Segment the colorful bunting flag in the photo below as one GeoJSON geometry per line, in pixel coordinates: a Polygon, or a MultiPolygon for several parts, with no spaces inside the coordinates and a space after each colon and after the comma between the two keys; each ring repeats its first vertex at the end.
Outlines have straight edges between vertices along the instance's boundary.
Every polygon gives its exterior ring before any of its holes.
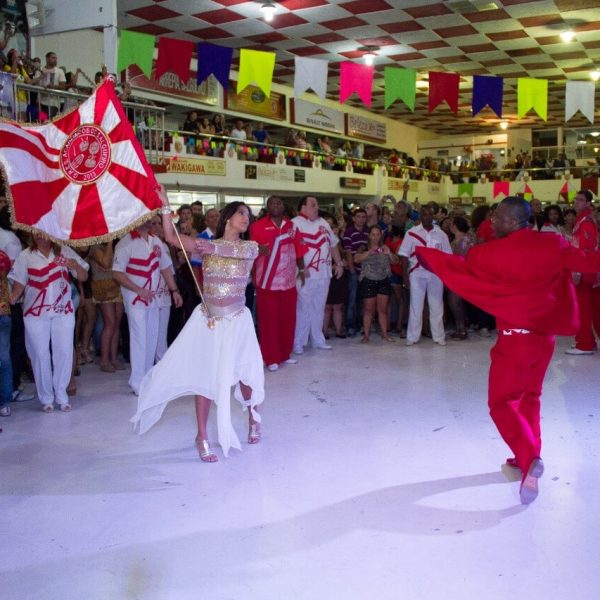
{"type": "Polygon", "coordinates": [[[455,73],[429,72],[429,112],[432,112],[441,102],[446,101],[454,114],[458,112],[459,75],[455,73]]]}
{"type": "Polygon", "coordinates": [[[572,203],[574,199],[577,192],[575,189],[570,189],[569,181],[567,179],[563,185],[560,190],[558,195],[559,201],[562,199],[568,203],[572,203]]]}
{"type": "Polygon", "coordinates": [[[120,34],[118,53],[118,58],[117,71],[120,72],[133,64],[137,65],[148,78],[151,78],[153,56],[155,44],[155,36],[147,34],[122,30],[120,34]]]}
{"type": "Polygon", "coordinates": [[[398,99],[402,100],[409,109],[414,112],[416,95],[416,69],[409,69],[390,67],[385,67],[384,71],[385,93],[385,110],[398,99]]]}
{"type": "Polygon", "coordinates": [[[510,182],[508,181],[495,181],[493,184],[493,196],[494,200],[501,192],[505,196],[509,196],[510,182]]]}
{"type": "Polygon", "coordinates": [[[502,116],[503,85],[503,78],[499,77],[481,76],[474,75],[473,80],[472,111],[473,117],[478,113],[487,105],[494,111],[500,119],[502,116]]]}
{"type": "Polygon", "coordinates": [[[527,183],[526,182],[524,186],[523,195],[524,199],[528,201],[529,203],[533,198],[533,191],[527,183]]]}
{"type": "Polygon", "coordinates": [[[547,108],[548,80],[529,78],[518,78],[518,118],[521,119],[532,107],[538,115],[545,121],[547,120],[547,108]]]}
{"type": "Polygon", "coordinates": [[[370,107],[372,99],[372,90],[374,71],[374,66],[364,65],[347,61],[341,63],[340,70],[340,90],[339,101],[342,105],[350,95],[355,92],[359,95],[364,104],[370,107]]]}
{"type": "Polygon", "coordinates": [[[255,83],[264,93],[268,98],[270,95],[276,55],[274,52],[268,52],[245,49],[240,49],[240,61],[236,93],[240,94],[249,84],[255,83]]]}
{"type": "Polygon", "coordinates": [[[186,85],[190,77],[190,64],[194,47],[192,42],[170,38],[160,37],[158,43],[158,57],[154,76],[157,81],[164,73],[170,72],[176,74],[181,82],[186,85]]]}
{"type": "Polygon", "coordinates": [[[567,81],[565,95],[565,123],[579,110],[587,118],[590,123],[594,123],[594,106],[595,84],[592,82],[578,81],[567,81]]]}
{"type": "Polygon", "coordinates": [[[470,197],[474,196],[473,195],[474,185],[473,183],[459,183],[458,186],[458,195],[461,196],[466,195],[470,197]]]}
{"type": "Polygon", "coordinates": [[[202,42],[197,45],[197,84],[201,83],[212,73],[224,89],[227,89],[229,84],[229,77],[233,55],[233,48],[224,47],[209,43],[202,42]]]}
{"type": "Polygon", "coordinates": [[[327,61],[305,57],[295,56],[295,63],[294,95],[297,99],[307,90],[310,88],[322,99],[326,98],[327,85],[328,63],[327,61]]]}

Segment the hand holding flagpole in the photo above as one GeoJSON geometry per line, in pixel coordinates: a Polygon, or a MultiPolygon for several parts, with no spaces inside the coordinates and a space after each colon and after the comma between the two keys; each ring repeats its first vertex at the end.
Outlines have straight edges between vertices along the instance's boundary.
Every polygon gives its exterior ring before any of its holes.
{"type": "Polygon", "coordinates": [[[202,302],[207,319],[209,328],[215,328],[215,318],[211,315],[209,306],[205,301],[202,291],[191,264],[187,253],[196,250],[202,252],[203,248],[199,246],[206,240],[200,240],[196,241],[188,236],[181,236],[178,231],[175,224],[172,219],[172,210],[164,186],[160,185],[157,189],[157,193],[162,203],[163,208],[160,211],[162,216],[165,238],[170,244],[174,245],[178,244],[182,251],[191,274],[197,291],[202,302]]]}

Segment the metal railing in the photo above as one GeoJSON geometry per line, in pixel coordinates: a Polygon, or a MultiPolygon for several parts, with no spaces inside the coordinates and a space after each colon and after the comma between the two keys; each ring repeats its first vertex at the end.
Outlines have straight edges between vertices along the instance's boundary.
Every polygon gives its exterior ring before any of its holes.
{"type": "MultiPolygon", "coordinates": [[[[20,122],[39,124],[55,119],[75,109],[89,98],[89,94],[71,92],[62,90],[50,89],[28,84],[15,80],[13,92],[14,106],[3,104],[0,108],[3,118],[12,118],[20,122]]],[[[159,163],[164,155],[164,108],[141,102],[122,102],[127,118],[133,127],[137,138],[144,149],[150,163],[159,163]]]]}

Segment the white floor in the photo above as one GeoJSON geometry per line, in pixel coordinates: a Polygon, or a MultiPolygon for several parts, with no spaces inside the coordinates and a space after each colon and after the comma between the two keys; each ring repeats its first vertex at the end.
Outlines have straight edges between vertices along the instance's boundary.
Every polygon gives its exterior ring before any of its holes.
{"type": "MultiPolygon", "coordinates": [[[[142,438],[132,433],[129,422],[137,399],[127,391],[126,373],[108,375],[92,365],[85,366],[72,414],[43,414],[35,402],[13,405],[13,416],[0,421],[5,430],[0,436],[0,547],[0,596],[3,600],[126,599],[223,600],[236,599],[501,599],[510,598],[590,600],[600,597],[600,504],[599,357],[568,357],[563,354],[569,340],[561,340],[546,380],[543,423],[545,472],[538,500],[528,507],[521,507],[513,474],[500,468],[508,452],[487,415],[486,398],[488,351],[493,342],[476,337],[441,348],[426,340],[412,348],[374,340],[367,348],[355,340],[334,340],[334,351],[308,351],[297,364],[266,375],[268,396],[264,407],[264,441],[213,465],[201,463],[193,446],[194,426],[191,398],[174,402],[158,425],[142,438]]],[[[237,431],[245,432],[245,417],[238,411],[237,431]]]]}

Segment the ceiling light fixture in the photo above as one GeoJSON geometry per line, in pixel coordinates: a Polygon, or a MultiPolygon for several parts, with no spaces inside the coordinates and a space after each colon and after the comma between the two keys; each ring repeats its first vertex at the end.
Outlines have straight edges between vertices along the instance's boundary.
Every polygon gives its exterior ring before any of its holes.
{"type": "Polygon", "coordinates": [[[560,33],[560,38],[561,38],[563,42],[567,43],[572,41],[575,37],[575,33],[571,30],[566,30],[560,33]]]}
{"type": "Polygon", "coordinates": [[[507,121],[504,121],[500,122],[500,127],[502,130],[506,130],[508,128],[509,124],[507,121]]]}
{"type": "Polygon", "coordinates": [[[263,2],[260,8],[264,16],[265,21],[270,22],[273,20],[273,17],[277,9],[275,5],[272,0],[267,0],[263,2]]]}
{"type": "Polygon", "coordinates": [[[371,45],[367,45],[358,47],[357,51],[363,52],[362,57],[364,60],[366,65],[369,66],[373,65],[374,59],[378,56],[377,51],[380,50],[379,46],[371,45]]]}
{"type": "Polygon", "coordinates": [[[598,131],[594,131],[590,132],[590,134],[592,137],[596,137],[600,136],[600,132],[598,131]]]}
{"type": "Polygon", "coordinates": [[[596,69],[597,70],[591,71],[589,72],[590,78],[594,81],[598,81],[600,78],[600,70],[596,69]]]}

